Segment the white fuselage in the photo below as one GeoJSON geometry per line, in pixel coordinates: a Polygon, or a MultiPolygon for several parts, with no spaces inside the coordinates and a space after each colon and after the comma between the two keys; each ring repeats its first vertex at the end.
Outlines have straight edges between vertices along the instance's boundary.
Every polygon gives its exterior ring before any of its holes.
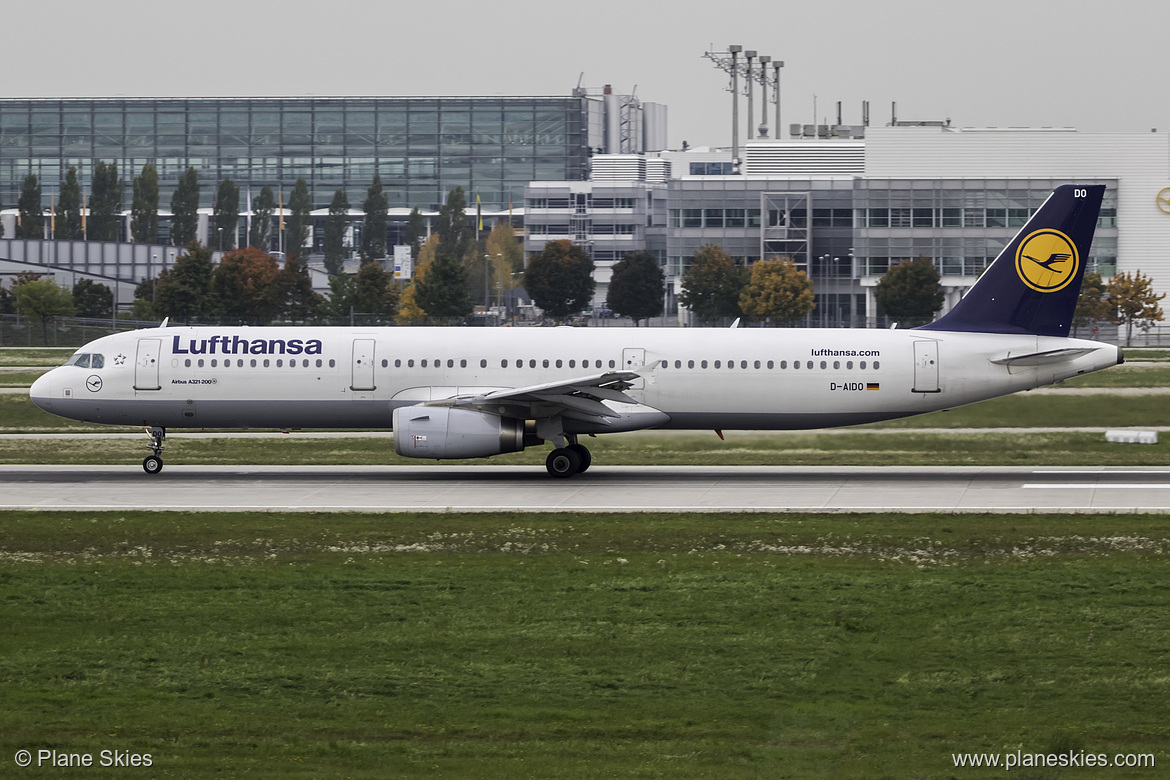
{"type": "Polygon", "coordinates": [[[30,394],[38,406],[60,416],[101,423],[166,427],[390,428],[393,409],[453,397],[568,380],[614,370],[643,370],[627,393],[638,405],[606,401],[620,416],[602,426],[583,421],[566,424],[567,433],[596,433],[655,427],[681,429],[808,429],[872,422],[958,406],[1054,382],[1119,363],[1119,348],[1096,342],[1053,337],[910,330],[780,329],[523,328],[170,327],[107,336],[80,349],[78,355],[101,355],[101,367],[65,365],[38,378],[30,394]],[[1011,363],[1010,357],[1066,350],[1073,357],[1011,363]]]}

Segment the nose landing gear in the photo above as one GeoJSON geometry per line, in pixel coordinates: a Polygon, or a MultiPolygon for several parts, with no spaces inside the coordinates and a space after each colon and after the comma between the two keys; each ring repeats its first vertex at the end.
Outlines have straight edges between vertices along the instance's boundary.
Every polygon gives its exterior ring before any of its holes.
{"type": "Polygon", "coordinates": [[[142,465],[144,470],[147,474],[154,475],[160,473],[164,465],[161,455],[164,448],[165,428],[155,426],[148,429],[147,432],[151,439],[150,447],[153,454],[144,459],[142,465]]]}

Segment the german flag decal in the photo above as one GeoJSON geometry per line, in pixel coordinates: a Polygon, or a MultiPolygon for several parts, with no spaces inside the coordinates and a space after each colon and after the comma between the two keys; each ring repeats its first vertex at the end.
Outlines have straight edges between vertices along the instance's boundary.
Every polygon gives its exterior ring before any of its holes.
{"type": "Polygon", "coordinates": [[[880,383],[867,383],[866,388],[867,391],[875,391],[880,389],[880,383]]]}

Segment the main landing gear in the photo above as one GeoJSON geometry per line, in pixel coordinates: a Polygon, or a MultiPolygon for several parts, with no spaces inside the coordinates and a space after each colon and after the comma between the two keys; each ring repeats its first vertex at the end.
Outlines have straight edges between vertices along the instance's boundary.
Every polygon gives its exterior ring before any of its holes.
{"type": "Polygon", "coordinates": [[[567,478],[579,473],[584,473],[591,464],[592,456],[588,449],[575,441],[575,436],[568,445],[562,448],[557,448],[550,452],[546,460],[546,468],[549,474],[558,478],[567,478]]]}
{"type": "Polygon", "coordinates": [[[161,455],[164,448],[165,430],[163,427],[150,427],[147,432],[151,439],[150,447],[153,454],[144,459],[142,465],[144,470],[147,474],[154,475],[160,473],[164,465],[161,455]]]}

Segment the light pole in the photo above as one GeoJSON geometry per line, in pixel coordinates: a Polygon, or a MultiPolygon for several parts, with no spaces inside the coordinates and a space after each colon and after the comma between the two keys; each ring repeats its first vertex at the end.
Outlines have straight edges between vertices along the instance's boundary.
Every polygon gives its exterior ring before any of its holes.
{"type": "Polygon", "coordinates": [[[775,99],[775,138],[780,141],[782,136],[781,129],[781,113],[780,100],[781,96],[780,83],[781,70],[784,66],[784,61],[774,61],[773,66],[775,77],[776,88],[775,99]]]}

